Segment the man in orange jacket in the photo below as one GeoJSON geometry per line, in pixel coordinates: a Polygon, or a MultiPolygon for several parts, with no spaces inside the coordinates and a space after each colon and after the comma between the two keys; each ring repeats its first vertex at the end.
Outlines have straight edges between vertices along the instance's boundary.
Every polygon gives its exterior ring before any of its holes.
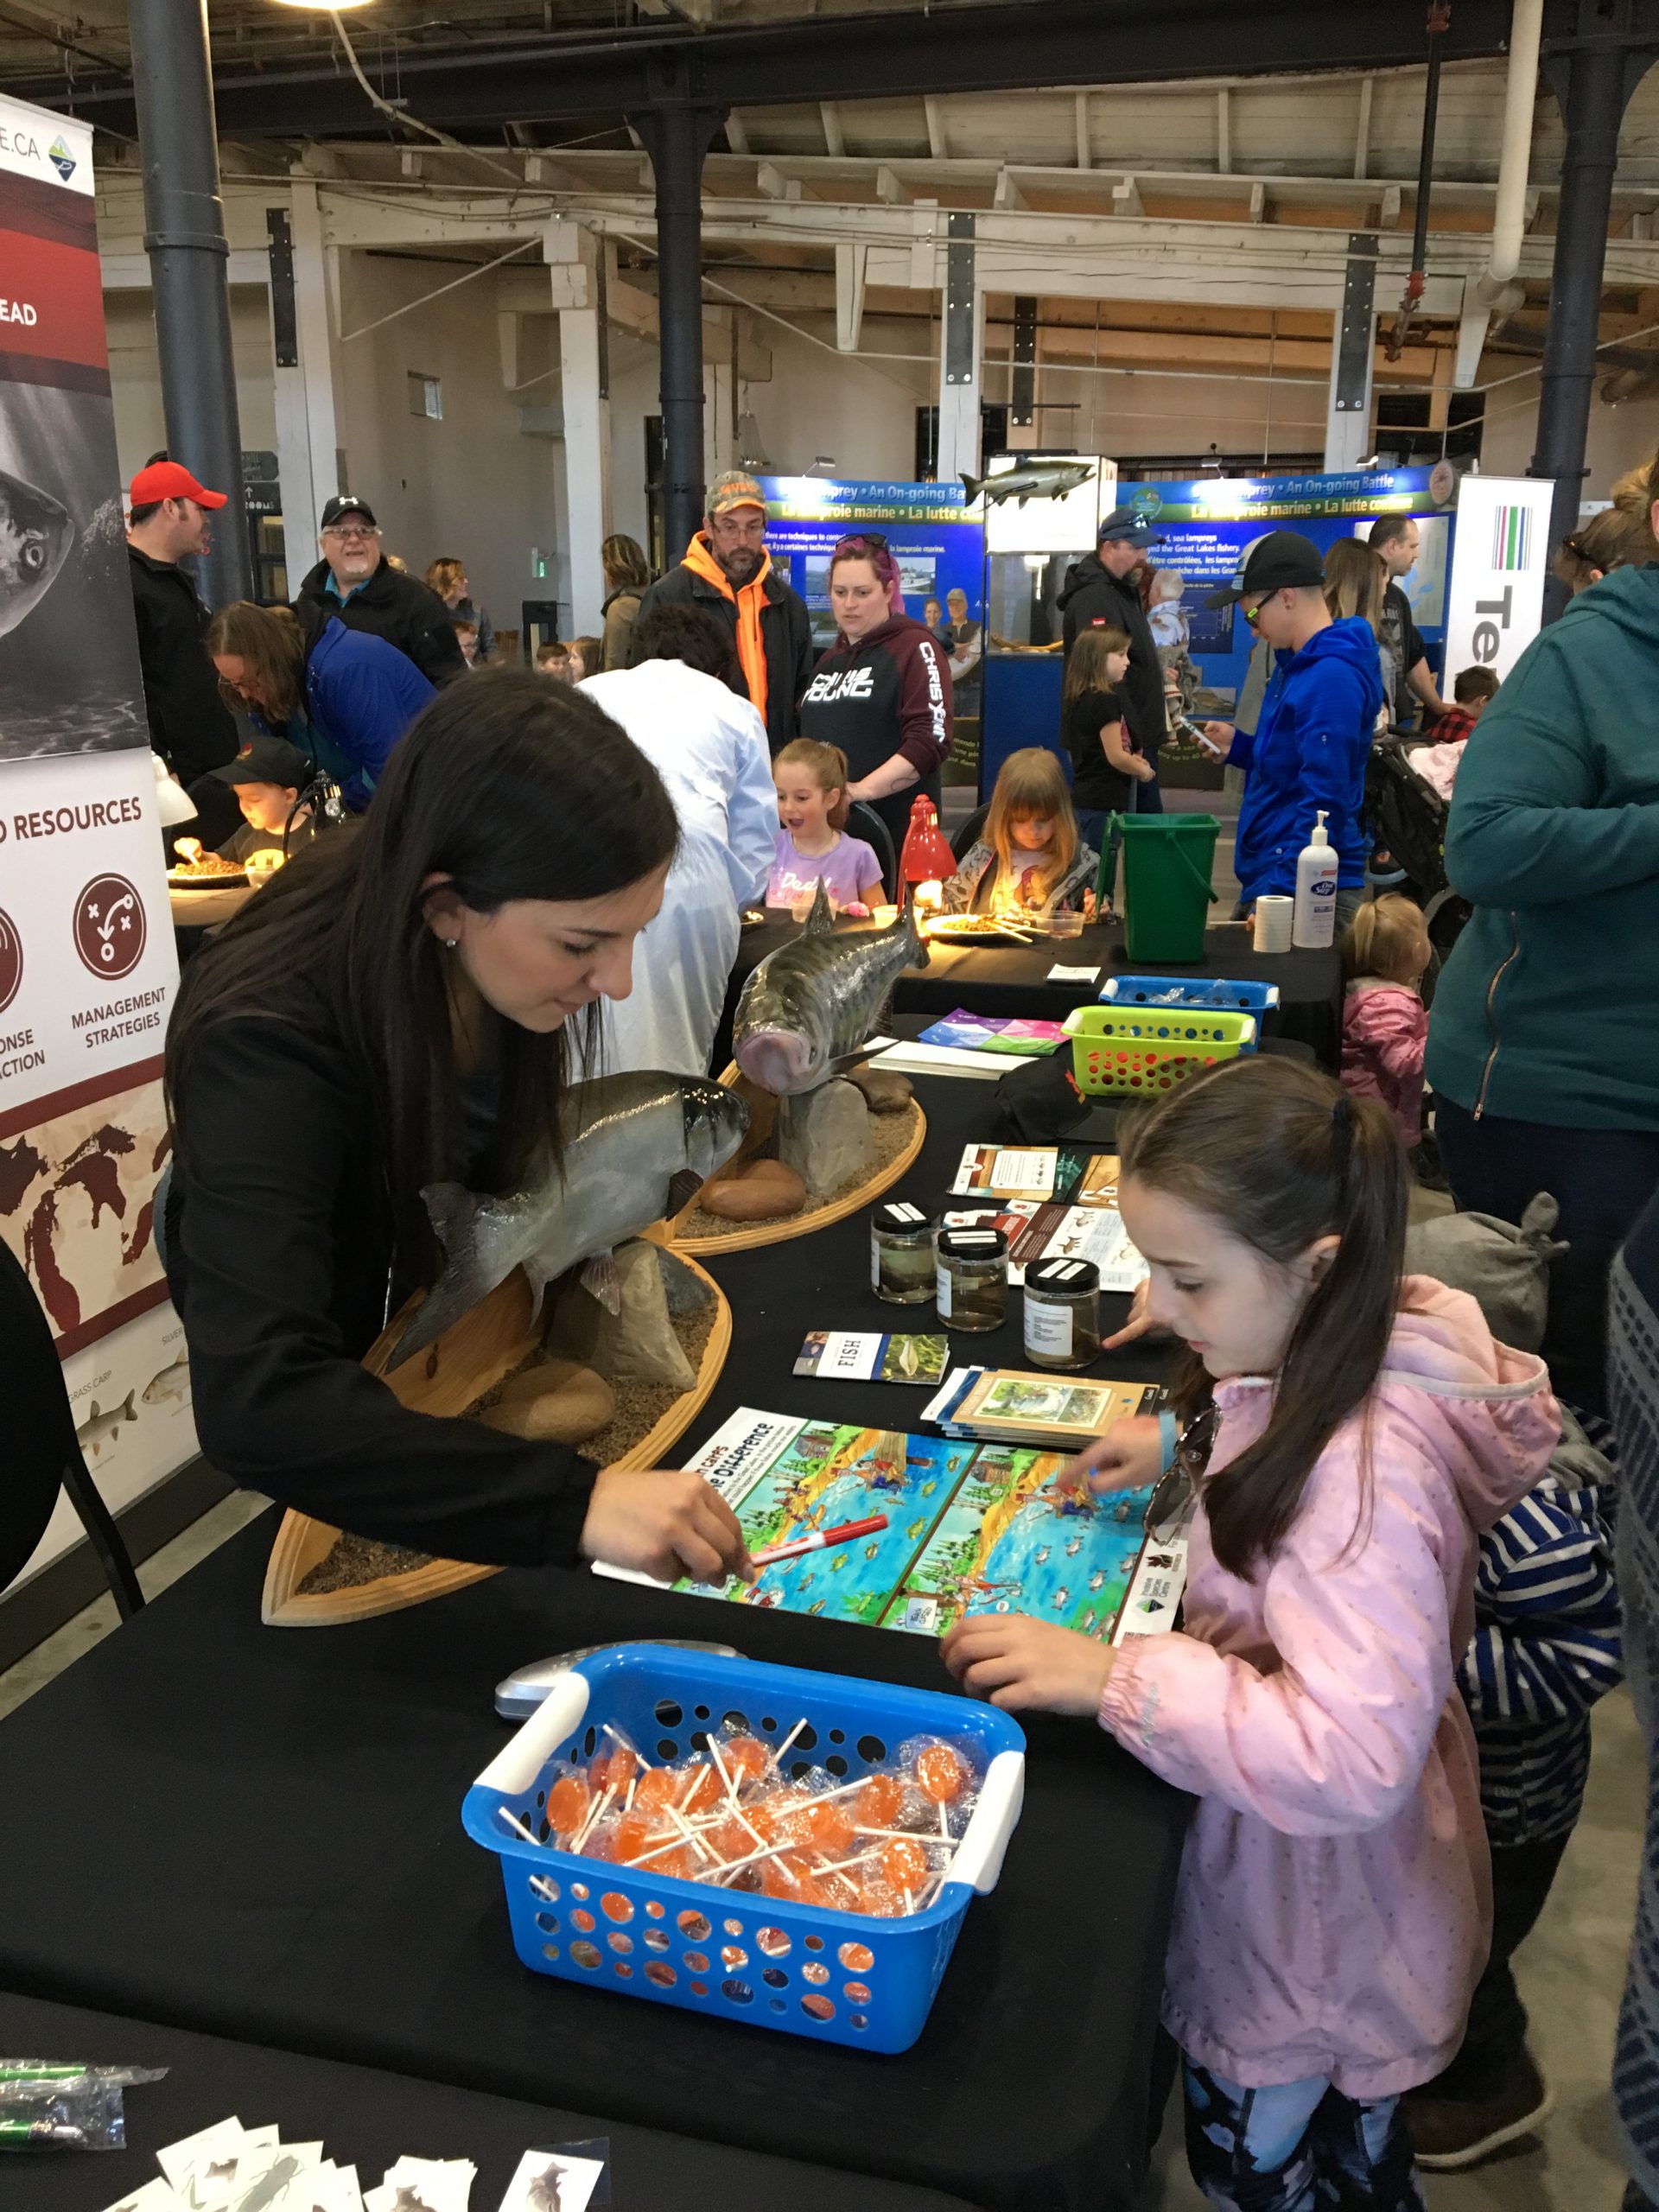
{"type": "Polygon", "coordinates": [[[691,603],[719,617],[731,632],[748,695],[765,723],[773,755],[798,734],[798,705],[810,677],[814,658],[806,602],[773,570],[766,542],[766,514],[764,493],[753,478],[742,471],[726,472],[710,488],[704,526],[693,538],[682,563],[646,590],[640,605],[640,619],[655,606],[691,603]]]}

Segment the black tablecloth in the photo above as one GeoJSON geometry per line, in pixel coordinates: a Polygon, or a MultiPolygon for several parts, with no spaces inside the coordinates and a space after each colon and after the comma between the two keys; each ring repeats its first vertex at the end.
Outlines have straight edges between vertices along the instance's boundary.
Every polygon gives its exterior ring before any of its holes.
{"type": "MultiPolygon", "coordinates": [[[[321,2141],[337,2165],[356,2165],[360,2186],[371,2188],[398,2156],[472,2159],[480,2169],[472,2192],[473,2212],[493,2212],[524,2151],[608,2136],[615,2212],[849,2212],[847,2175],[612,2123],[546,2104],[521,2102],[60,2005],[0,1993],[0,2054],[169,2068],[166,2080],[126,2091],[127,2151],[97,2154],[0,2154],[0,2199],[8,2212],[97,2212],[158,2174],[154,2152],[232,2113],[251,2126],[275,2122],[286,2142],[321,2141]]],[[[958,2199],[865,2178],[857,2183],[857,2212],[967,2212],[958,2199]]]]}
{"type": "MultiPolygon", "coordinates": [[[[1186,1803],[1086,1722],[1034,1719],[1026,1805],[995,1894],[974,1904],[923,2038],[901,2057],[874,2057],[532,1976],[512,1956],[498,1868],[461,1830],[460,1799],[505,1736],[490,1706],[493,1684],[514,1668],[558,1650],[633,1635],[716,1636],[758,1658],[949,1688],[931,1640],[647,1591],[586,1575],[512,1571],[429,1605],[336,1630],[270,1630],[258,1625],[259,1585],[276,1523],[266,1516],[0,1725],[0,1986],[298,2050],[936,2188],[986,2207],[1126,2212],[1147,2155],[1147,2075],[1167,1923],[1186,1803]]],[[[925,1396],[905,1386],[793,1381],[789,1370],[808,1327],[928,1327],[932,1309],[881,1306],[868,1289],[868,1221],[861,1215],[810,1237],[715,1263],[739,1325],[727,1370],[688,1446],[741,1404],[896,1426],[915,1419],[925,1396]]],[[[928,1145],[901,1190],[936,1203],[963,1143],[986,1128],[988,1086],[934,1079],[920,1087],[932,1119],[928,1145]]],[[[955,1343],[960,1353],[1017,1364],[1017,1327],[955,1343]]],[[[1154,1373],[1153,1354],[1110,1357],[1112,1373],[1154,1373]]]]}
{"type": "MultiPolygon", "coordinates": [[[[1112,973],[1138,972],[1124,950],[1122,924],[1115,922],[1089,927],[1078,937],[984,946],[931,946],[928,968],[906,971],[894,990],[895,1011],[938,1016],[960,1007],[987,1014],[1060,1020],[1076,1006],[1093,1002],[1112,973]],[[1056,964],[1100,969],[1099,982],[1052,984],[1048,970],[1056,964]]],[[[1205,960],[1190,967],[1161,964],[1144,971],[1176,977],[1226,978],[1276,983],[1281,1004],[1263,1020],[1264,1033],[1294,1039],[1312,1047],[1320,1065],[1334,1072],[1338,1064],[1343,991],[1339,955],[1333,950],[1265,956],[1253,952],[1249,930],[1237,925],[1213,928],[1206,933],[1205,960]]],[[[761,958],[799,931],[793,921],[780,917],[744,931],[728,992],[726,1020],[716,1040],[714,1066],[722,1068],[729,1056],[730,1018],[743,983],[761,958]]]]}

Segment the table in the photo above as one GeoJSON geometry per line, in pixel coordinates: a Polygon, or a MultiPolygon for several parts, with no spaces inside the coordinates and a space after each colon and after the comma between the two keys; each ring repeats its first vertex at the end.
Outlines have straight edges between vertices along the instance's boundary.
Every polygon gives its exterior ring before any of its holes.
{"type": "MultiPolygon", "coordinates": [[[[361,2186],[372,2187],[396,2157],[471,2158],[480,2169],[472,2190],[472,2212],[494,2212],[524,2151],[608,2136],[615,2212],[849,2212],[846,2175],[621,2125],[545,2104],[522,2102],[37,1999],[0,1993],[0,2052],[169,2068],[167,2080],[129,2089],[124,2099],[128,2147],[125,2153],[4,2155],[0,2182],[7,2212],[96,2212],[158,2174],[154,2152],[232,2113],[250,2126],[276,2122],[285,2141],[323,2140],[326,2156],[357,2167],[361,2186]]],[[[967,2212],[960,2199],[864,2178],[857,2185],[857,2212],[967,2212]]]]}
{"type": "MultiPolygon", "coordinates": [[[[999,2212],[1128,2212],[1147,2156],[1148,2080],[1164,1948],[1187,1804],[1087,1722],[1034,1717],[1027,1805],[995,1895],[973,1905],[928,2026],[910,2054],[882,2059],[531,1976],[512,1957],[497,1867],[460,1829],[460,1799],[505,1736],[489,1705],[493,1684],[517,1667],[558,1650],[633,1635],[717,1637],[761,1659],[949,1688],[931,1640],[712,1603],[554,1571],[507,1573],[432,1605],[338,1630],[274,1631],[258,1625],[258,1592],[275,1524],[257,1522],[0,1725],[0,1986],[415,2076],[933,2188],[999,2212]]],[[[904,1325],[868,1291],[868,1224],[861,1215],[810,1237],[711,1262],[741,1319],[727,1370],[688,1445],[744,1403],[891,1426],[915,1419],[924,1398],[897,1385],[793,1382],[791,1363],[809,1327],[904,1325]]],[[[918,1085],[931,1117],[929,1141],[899,1190],[936,1203],[965,1143],[985,1129],[986,1087],[934,1078],[918,1085]]],[[[1017,1329],[970,1340],[975,1357],[1018,1363],[1017,1329]]],[[[1160,1356],[1141,1349],[1110,1357],[1115,1374],[1154,1376],[1160,1356]]]]}
{"type": "MultiPolygon", "coordinates": [[[[1102,983],[1114,972],[1137,972],[1124,951],[1122,924],[1116,921],[1087,926],[1079,936],[995,945],[931,945],[927,969],[906,970],[894,990],[894,1011],[938,1017],[958,1008],[989,1014],[1061,1020],[1077,1005],[1095,1002],[1102,983]],[[1100,969],[1100,982],[1050,983],[1048,971],[1054,964],[1100,969]]],[[[1249,928],[1228,924],[1206,931],[1205,961],[1185,967],[1160,963],[1152,971],[1172,977],[1224,977],[1274,982],[1281,990],[1281,1006],[1264,1019],[1264,1033],[1293,1039],[1311,1046],[1320,1065],[1334,1073],[1339,1060],[1343,987],[1340,957],[1334,949],[1260,956],[1252,950],[1249,928]]],[[[744,930],[728,992],[726,1020],[717,1039],[713,1064],[718,1069],[729,1058],[730,1021],[741,986],[760,959],[798,932],[790,918],[769,916],[766,923],[744,930]]],[[[855,920],[839,926],[868,927],[855,920]]]]}
{"type": "Polygon", "coordinates": [[[182,889],[169,886],[168,897],[171,917],[175,929],[205,930],[220,925],[238,912],[252,894],[254,887],[245,882],[215,888],[210,886],[200,889],[182,889]]]}

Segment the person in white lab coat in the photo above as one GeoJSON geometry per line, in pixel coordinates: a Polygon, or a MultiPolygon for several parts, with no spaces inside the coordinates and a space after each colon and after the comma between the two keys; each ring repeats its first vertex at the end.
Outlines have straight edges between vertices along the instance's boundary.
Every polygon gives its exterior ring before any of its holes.
{"type": "Polygon", "coordinates": [[[613,1071],[646,1068],[705,1075],[738,948],[741,907],[763,899],[779,825],[766,728],[745,691],[731,637],[721,624],[695,606],[666,604],[640,614],[630,641],[630,667],[587,678],[581,685],[629,734],[661,774],[679,818],[682,836],[659,913],[639,939],[631,997],[607,1005],[604,1066],[613,1071]]]}

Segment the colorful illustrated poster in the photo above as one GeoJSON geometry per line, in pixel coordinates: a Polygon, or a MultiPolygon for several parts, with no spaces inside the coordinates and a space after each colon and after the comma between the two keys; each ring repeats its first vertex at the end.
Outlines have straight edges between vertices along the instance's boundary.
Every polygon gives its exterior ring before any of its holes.
{"type": "MultiPolygon", "coordinates": [[[[160,1057],[178,974],[137,650],[107,362],[89,128],[0,96],[0,1233],[25,1266],[53,1327],[89,1463],[112,1503],[122,1504],[194,1453],[185,1369],[152,1234],[156,1187],[168,1153],[160,1057]]],[[[79,1534],[72,1522],[50,1532],[35,1564],[79,1534]]]]}
{"type": "Polygon", "coordinates": [[[753,1585],[677,1583],[676,1589],[741,1604],[939,1637],[967,1613],[1021,1612],[1101,1639],[1173,1626],[1184,1557],[1178,1537],[1149,1539],[1143,1526],[1150,1491],[1098,1499],[1058,1487],[1066,1455],[1025,1447],[803,1421],[741,1409],[693,1459],[739,1515],[751,1551],[797,1541],[820,1530],[885,1513],[889,1526],[879,1534],[768,1565],[753,1585]],[[1167,1601],[1147,1605],[1135,1580],[1151,1551],[1172,1565],[1160,1569],[1167,1601]]]}

